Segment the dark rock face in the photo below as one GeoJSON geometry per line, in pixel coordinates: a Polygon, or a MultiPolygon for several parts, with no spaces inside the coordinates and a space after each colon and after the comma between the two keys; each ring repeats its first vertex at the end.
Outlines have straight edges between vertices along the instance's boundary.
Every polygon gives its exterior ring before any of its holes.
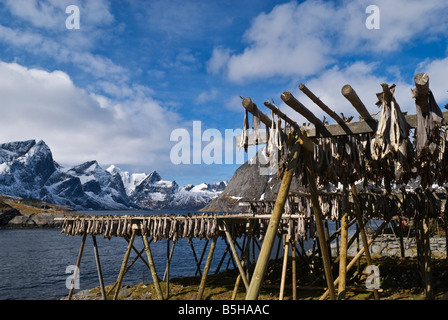
{"type": "Polygon", "coordinates": [[[14,218],[21,215],[19,211],[15,209],[3,202],[0,202],[0,227],[4,227],[7,226],[10,221],[14,218]]]}
{"type": "MultiPolygon", "coordinates": [[[[281,182],[276,176],[260,175],[260,168],[259,164],[256,160],[258,156],[255,156],[237,169],[225,189],[219,196],[215,198],[206,206],[201,211],[232,212],[241,212],[242,208],[238,205],[240,201],[270,200],[275,201],[281,182]]],[[[298,189],[297,182],[293,179],[290,190],[292,191],[298,189]]]]}

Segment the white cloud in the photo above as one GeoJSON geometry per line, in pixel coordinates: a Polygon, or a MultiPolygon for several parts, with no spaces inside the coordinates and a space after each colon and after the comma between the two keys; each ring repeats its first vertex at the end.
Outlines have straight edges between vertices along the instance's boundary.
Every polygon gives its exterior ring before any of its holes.
{"type": "Polygon", "coordinates": [[[369,0],[345,1],[337,2],[308,0],[300,3],[295,1],[275,6],[269,13],[262,13],[255,18],[243,36],[243,40],[246,46],[242,52],[231,53],[232,48],[216,47],[208,64],[208,71],[214,73],[224,71],[227,78],[232,81],[241,83],[248,80],[261,79],[277,76],[289,77],[296,76],[304,77],[316,74],[342,59],[364,55],[380,55],[385,52],[397,51],[414,41],[428,41],[447,36],[447,23],[445,18],[448,13],[446,2],[441,0],[424,1],[412,0],[398,0],[394,1],[382,0],[373,1],[369,0]],[[364,24],[368,16],[365,11],[370,4],[376,4],[380,10],[380,30],[368,30],[364,24]]]}
{"type": "Polygon", "coordinates": [[[2,106],[1,110],[2,124],[0,139],[3,142],[31,139],[43,139],[53,151],[55,160],[63,164],[71,165],[94,159],[103,164],[120,164],[137,165],[147,168],[152,168],[161,163],[169,166],[169,136],[172,129],[178,126],[179,116],[163,107],[160,103],[150,98],[136,96],[119,101],[88,93],[76,87],[66,73],[59,71],[50,72],[36,69],[29,69],[18,64],[0,62],[0,94],[2,98],[2,106]]]}
{"type": "MultiPolygon", "coordinates": [[[[344,68],[334,67],[324,72],[318,76],[312,78],[305,83],[306,86],[329,107],[338,114],[342,113],[347,117],[354,116],[354,121],[358,120],[358,113],[346,98],[342,95],[341,90],[343,86],[347,84],[351,85],[370,113],[375,114],[380,110],[375,104],[378,100],[375,94],[383,91],[380,83],[396,84],[395,97],[402,111],[411,114],[415,113],[415,105],[409,89],[411,85],[399,79],[373,76],[373,72],[376,67],[374,63],[367,64],[363,62],[356,62],[344,68]]],[[[335,122],[302,92],[297,88],[292,94],[309,109],[321,120],[326,115],[326,120],[331,123],[335,122]]],[[[300,124],[308,121],[284,104],[282,104],[281,109],[300,124]]]]}
{"type": "Polygon", "coordinates": [[[204,91],[199,94],[196,99],[196,104],[203,104],[209,102],[210,102],[216,99],[218,92],[219,91],[215,88],[213,88],[208,91],[204,91]]]}

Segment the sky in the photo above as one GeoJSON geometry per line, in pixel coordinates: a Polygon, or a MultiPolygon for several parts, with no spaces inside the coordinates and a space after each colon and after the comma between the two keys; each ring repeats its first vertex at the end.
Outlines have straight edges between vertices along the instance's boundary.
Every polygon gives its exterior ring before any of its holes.
{"type": "MultiPolygon", "coordinates": [[[[238,133],[243,124],[244,114],[240,97],[251,97],[264,113],[270,113],[262,104],[270,98],[288,115],[300,124],[307,121],[281,102],[280,96],[283,91],[289,91],[322,120],[324,113],[297,88],[302,82],[335,112],[356,116],[356,111],[340,93],[344,84],[350,84],[372,114],[378,112],[376,93],[381,91],[381,83],[396,84],[395,97],[402,110],[411,114],[416,112],[411,93],[414,75],[423,71],[429,75],[431,88],[441,109],[448,103],[448,46],[448,4],[445,0],[322,1],[316,0],[296,1],[244,0],[232,1],[148,0],[0,0],[0,143],[32,139],[45,141],[52,150],[54,159],[62,166],[69,167],[95,159],[104,169],[113,164],[123,170],[149,173],[156,169],[164,179],[177,181],[180,185],[229,180],[241,163],[242,150],[226,142],[235,140],[228,132],[238,133]],[[213,138],[222,137],[222,162],[174,164],[170,152],[180,140],[169,139],[176,129],[183,129],[191,135],[190,155],[206,150],[214,140],[202,134],[207,131],[214,132],[213,138]],[[74,11],[66,11],[71,4],[79,8],[79,28],[68,28],[75,20],[74,11]],[[194,136],[193,122],[200,123],[200,133],[194,136]],[[371,5],[376,6],[376,11],[366,10],[371,5]],[[196,136],[201,145],[192,144],[196,136]]],[[[244,159],[253,155],[257,148],[251,147],[244,159]]]]}

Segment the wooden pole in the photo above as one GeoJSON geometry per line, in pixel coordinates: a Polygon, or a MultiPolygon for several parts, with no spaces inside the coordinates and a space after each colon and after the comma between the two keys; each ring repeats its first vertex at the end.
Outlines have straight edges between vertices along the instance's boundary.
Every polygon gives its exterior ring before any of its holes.
{"type": "Polygon", "coordinates": [[[344,97],[349,101],[358,112],[365,121],[374,121],[373,117],[370,114],[365,106],[360,99],[355,91],[349,84],[343,86],[341,92],[344,97]]]}
{"type": "Polygon", "coordinates": [[[200,276],[202,276],[201,271],[200,263],[198,261],[196,253],[194,248],[193,241],[192,239],[190,242],[190,244],[193,254],[197,268],[195,273],[195,277],[196,276],[198,272],[200,276]]]}
{"type": "Polygon", "coordinates": [[[291,249],[292,269],[292,299],[295,300],[297,299],[297,280],[296,267],[297,263],[296,258],[297,260],[296,253],[296,249],[297,249],[294,241],[292,241],[291,244],[291,249]]]}
{"type": "Polygon", "coordinates": [[[315,116],[313,112],[312,112],[308,109],[292,95],[289,91],[286,91],[282,93],[281,98],[284,102],[294,110],[303,116],[309,121],[317,127],[321,131],[329,134],[323,122],[315,116]]]}
{"type": "Polygon", "coordinates": [[[117,281],[117,287],[114,295],[113,300],[117,300],[119,292],[121,288],[122,280],[124,276],[127,264],[129,259],[130,253],[132,249],[132,245],[134,241],[136,234],[136,230],[134,229],[133,228],[131,237],[123,260],[119,275],[117,281]]]}
{"type": "Polygon", "coordinates": [[[344,185],[343,198],[343,207],[344,213],[341,220],[341,237],[339,260],[339,275],[338,280],[339,278],[338,291],[338,300],[344,300],[346,295],[346,284],[347,262],[347,255],[348,233],[348,192],[347,187],[348,186],[344,185]]]}
{"type": "Polygon", "coordinates": [[[254,300],[258,299],[259,294],[264,277],[265,276],[272,249],[284,207],[289,191],[290,186],[299,157],[300,147],[302,142],[298,133],[296,133],[293,146],[291,150],[290,155],[286,169],[284,173],[278,193],[273,212],[267,228],[265,236],[257,261],[249,287],[246,294],[246,300],[254,300]]]}
{"type": "MultiPolygon", "coordinates": [[[[169,265],[172,259],[173,254],[175,246],[176,243],[174,241],[171,247],[171,250],[169,255],[169,259],[167,265],[169,265]]],[[[165,270],[164,275],[162,280],[165,281],[166,278],[168,273],[169,273],[169,269],[168,266],[165,270]]]]}
{"type": "Polygon", "coordinates": [[[306,84],[299,84],[299,89],[304,93],[317,105],[332,118],[348,133],[352,132],[351,131],[348,127],[345,121],[336,113],[332,110],[317,97],[304,85],[306,84]]]}
{"type": "MultiPolygon", "coordinates": [[[[169,277],[170,259],[170,240],[168,237],[166,243],[167,244],[166,251],[166,290],[165,296],[168,301],[169,298],[169,277]]],[[[174,249],[174,244],[173,247],[174,249]]]]}
{"type": "Polygon", "coordinates": [[[432,284],[431,251],[430,247],[429,224],[429,219],[427,213],[424,215],[422,223],[423,239],[423,246],[424,276],[426,300],[433,300],[434,296],[432,284]]]}
{"type": "Polygon", "coordinates": [[[201,281],[198,292],[196,298],[196,300],[201,300],[205,289],[206,280],[208,275],[212,260],[214,252],[216,247],[217,238],[218,237],[214,236],[211,244],[206,262],[202,276],[201,281]]]}
{"type": "Polygon", "coordinates": [[[428,95],[430,90],[429,87],[429,76],[425,73],[420,73],[416,75],[415,74],[414,80],[416,87],[415,89],[411,89],[414,98],[417,105],[420,106],[421,110],[424,116],[427,112],[428,106],[428,95]]]}
{"type": "Polygon", "coordinates": [[[331,300],[336,300],[335,286],[334,285],[332,270],[332,266],[325,236],[325,232],[323,224],[323,216],[320,205],[318,200],[318,196],[313,160],[313,154],[307,151],[304,154],[305,164],[311,197],[314,215],[318,234],[320,249],[322,256],[325,274],[326,281],[328,286],[331,300]]]}
{"type": "Polygon", "coordinates": [[[75,287],[75,282],[78,275],[78,271],[80,266],[81,261],[84,247],[85,245],[87,234],[88,233],[84,233],[79,251],[76,264],[76,268],[75,268],[72,280],[71,285],[69,292],[68,300],[71,300],[75,287]]]}
{"type": "MultiPolygon", "coordinates": [[[[355,214],[360,230],[361,237],[364,249],[365,249],[365,254],[367,262],[368,265],[372,265],[372,262],[369,247],[368,241],[364,226],[363,218],[362,216],[360,204],[355,185],[351,182],[351,190],[355,207],[355,214]]],[[[373,289],[374,295],[375,300],[379,300],[379,294],[377,289],[373,289]]]]}
{"type": "Polygon", "coordinates": [[[97,244],[96,237],[95,235],[92,235],[92,237],[94,248],[94,252],[97,269],[100,287],[101,292],[103,300],[107,300],[103,279],[99,255],[97,244]]]}
{"type": "Polygon", "coordinates": [[[245,275],[244,269],[241,263],[241,261],[236,250],[234,243],[229,231],[228,230],[228,225],[223,221],[224,226],[224,230],[231,249],[233,255],[237,265],[240,274],[246,289],[246,291],[249,287],[249,283],[245,275]]]}
{"type": "Polygon", "coordinates": [[[286,275],[288,259],[289,251],[289,238],[290,237],[286,236],[284,247],[283,263],[282,268],[281,283],[280,287],[280,291],[279,300],[283,300],[284,296],[285,283],[286,279],[286,275]]]}
{"type": "MultiPolygon", "coordinates": [[[[346,271],[347,272],[351,269],[356,262],[358,262],[361,257],[364,253],[365,250],[363,246],[363,248],[361,248],[357,254],[350,262],[347,266],[346,271]]],[[[387,223],[385,220],[376,231],[368,242],[369,246],[372,243],[381,232],[384,227],[387,223]]],[[[325,300],[328,296],[330,292],[328,288],[325,293],[321,296],[319,300],[325,300]]],[[[339,282],[339,276],[334,282],[335,287],[339,282]]]]}
{"type": "Polygon", "coordinates": [[[159,280],[154,263],[153,258],[149,244],[148,240],[146,235],[142,235],[142,237],[146,254],[147,254],[148,262],[152,277],[154,286],[160,300],[163,300],[163,294],[160,285],[159,280]]]}

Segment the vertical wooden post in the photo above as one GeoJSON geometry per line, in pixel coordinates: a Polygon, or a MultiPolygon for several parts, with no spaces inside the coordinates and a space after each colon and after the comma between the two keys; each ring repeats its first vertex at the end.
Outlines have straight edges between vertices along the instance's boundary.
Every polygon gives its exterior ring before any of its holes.
{"type": "Polygon", "coordinates": [[[322,255],[322,257],[327,285],[329,290],[331,300],[336,300],[335,286],[334,286],[332,270],[332,264],[330,258],[327,242],[325,236],[325,232],[323,224],[323,217],[318,199],[317,188],[315,174],[313,164],[313,155],[310,151],[305,151],[304,155],[305,159],[305,164],[307,175],[307,179],[309,184],[311,197],[315,219],[318,235],[320,248],[322,255]]]}
{"type": "Polygon", "coordinates": [[[97,269],[100,287],[101,292],[103,300],[107,300],[107,298],[104,285],[102,273],[99,256],[97,244],[95,235],[92,235],[93,242],[94,248],[94,252],[97,269]]]}
{"type": "Polygon", "coordinates": [[[286,235],[284,247],[284,252],[282,270],[281,280],[280,291],[279,300],[283,300],[284,294],[285,284],[286,276],[287,266],[289,251],[289,237],[287,236],[286,235]]]}
{"type": "Polygon", "coordinates": [[[339,273],[338,296],[338,300],[344,300],[346,295],[346,284],[347,262],[347,255],[348,233],[348,194],[347,185],[344,185],[343,192],[343,208],[344,212],[341,221],[340,251],[339,258],[340,256],[339,263],[339,273]]]}
{"type": "Polygon", "coordinates": [[[429,220],[428,216],[426,212],[422,222],[423,235],[423,247],[424,255],[423,253],[424,267],[424,278],[425,286],[426,300],[433,300],[434,298],[432,283],[431,252],[430,246],[429,225],[429,220]]]}
{"type": "Polygon", "coordinates": [[[196,298],[196,300],[201,300],[205,289],[205,285],[206,281],[208,275],[212,260],[215,249],[216,248],[217,236],[214,236],[211,244],[206,262],[203,273],[202,274],[201,282],[199,288],[196,298]]]}
{"type": "Polygon", "coordinates": [[[127,264],[129,259],[130,253],[132,249],[132,245],[134,241],[136,234],[136,230],[134,229],[133,228],[131,237],[123,260],[119,275],[117,281],[117,287],[114,295],[113,300],[117,300],[119,292],[121,288],[122,280],[124,276],[127,264]]]}
{"type": "Polygon", "coordinates": [[[249,284],[245,274],[244,269],[235,247],[233,240],[229,231],[228,230],[228,225],[224,222],[223,221],[224,229],[225,233],[231,249],[233,255],[237,265],[241,278],[242,279],[245,286],[246,290],[249,288],[249,284]]]}
{"type": "MultiPolygon", "coordinates": [[[[355,185],[352,183],[351,185],[351,189],[355,206],[355,213],[358,225],[359,225],[361,237],[365,251],[366,260],[368,265],[372,265],[372,262],[370,253],[369,246],[365,230],[364,225],[360,204],[355,185]]],[[[374,295],[375,300],[379,300],[379,294],[377,289],[373,289],[374,295]]]]}
{"type": "Polygon", "coordinates": [[[147,254],[148,262],[150,269],[153,281],[155,288],[160,300],[163,300],[163,296],[158,277],[155,267],[153,259],[148,240],[146,235],[142,234],[142,237],[146,254],[147,254]]]}
{"type": "Polygon", "coordinates": [[[258,297],[268,264],[275,239],[277,231],[284,208],[285,203],[288,195],[290,186],[298,160],[299,156],[300,145],[302,142],[297,132],[296,134],[294,144],[292,148],[286,169],[283,176],[271,218],[268,225],[265,236],[253,274],[249,287],[246,294],[246,300],[256,300],[258,297]]]}
{"type": "MultiPolygon", "coordinates": [[[[346,269],[347,272],[352,268],[355,263],[359,261],[361,257],[364,253],[364,248],[360,249],[356,256],[353,258],[347,266],[346,269]]],[[[368,242],[369,246],[371,244],[380,233],[386,224],[387,224],[385,220],[376,231],[372,237],[368,242]]],[[[328,288],[325,293],[321,296],[319,300],[324,300],[328,297],[329,293],[329,292],[328,288]]],[[[339,276],[334,282],[335,287],[337,285],[339,281],[339,276]]]]}
{"type": "Polygon", "coordinates": [[[69,293],[68,300],[71,300],[74,290],[75,284],[76,279],[78,275],[78,272],[81,261],[82,256],[84,247],[86,241],[87,233],[84,233],[79,251],[76,264],[76,268],[75,268],[74,272],[70,289],[69,293]]]}
{"type": "Polygon", "coordinates": [[[169,276],[170,258],[170,240],[168,237],[167,241],[166,256],[166,292],[165,296],[168,301],[169,298],[169,276]]]}
{"type": "Polygon", "coordinates": [[[296,245],[294,239],[291,243],[291,249],[292,269],[292,299],[295,300],[297,299],[297,291],[296,264],[296,245]]]}

